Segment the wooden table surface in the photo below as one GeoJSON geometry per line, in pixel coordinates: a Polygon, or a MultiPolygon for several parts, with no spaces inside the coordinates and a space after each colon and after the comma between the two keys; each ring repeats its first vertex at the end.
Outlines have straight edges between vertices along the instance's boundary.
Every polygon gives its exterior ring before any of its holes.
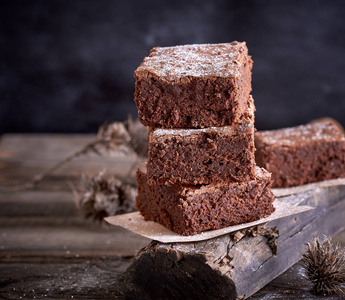
{"type": "MultiPolygon", "coordinates": [[[[9,299],[120,299],[115,282],[118,275],[125,270],[139,250],[150,242],[149,240],[117,227],[96,224],[82,217],[75,206],[70,184],[76,184],[80,174],[94,174],[101,170],[106,169],[113,174],[122,175],[127,174],[134,157],[89,154],[76,159],[56,172],[40,184],[36,190],[8,191],[4,186],[20,184],[29,181],[35,175],[45,170],[59,160],[79,149],[96,137],[92,135],[16,135],[2,135],[0,144],[0,298],[9,299]]],[[[274,280],[249,299],[314,299],[318,298],[341,299],[341,297],[317,297],[310,293],[310,285],[304,277],[301,266],[297,264],[274,280]]],[[[345,232],[343,231],[333,239],[345,246],[345,232]]]]}

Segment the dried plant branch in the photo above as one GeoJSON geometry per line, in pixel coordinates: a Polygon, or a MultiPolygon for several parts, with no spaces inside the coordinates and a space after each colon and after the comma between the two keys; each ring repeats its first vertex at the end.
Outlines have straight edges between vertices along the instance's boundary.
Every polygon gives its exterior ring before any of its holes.
{"type": "Polygon", "coordinates": [[[126,122],[115,122],[108,125],[106,124],[102,125],[99,129],[96,140],[92,141],[79,150],[58,162],[43,172],[35,176],[32,180],[25,184],[12,187],[1,188],[5,191],[18,191],[22,190],[33,189],[48,176],[69,162],[78,157],[92,152],[97,154],[101,154],[98,148],[103,148],[110,152],[119,152],[127,154],[131,153],[137,156],[136,162],[131,166],[129,175],[138,164],[142,157],[147,156],[148,136],[147,128],[137,121],[133,121],[130,116],[126,122]],[[127,129],[125,124],[127,124],[127,129]]]}
{"type": "Polygon", "coordinates": [[[25,184],[12,187],[6,187],[5,191],[18,191],[30,189],[35,189],[40,182],[44,180],[47,176],[51,175],[52,173],[60,168],[64,165],[73,160],[73,159],[86,154],[92,152],[99,154],[99,152],[96,147],[99,145],[105,144],[105,140],[101,139],[96,140],[89,143],[79,150],[58,162],[46,170],[42,173],[35,175],[33,179],[25,184]]]}
{"type": "Polygon", "coordinates": [[[304,269],[306,277],[310,280],[313,285],[313,292],[317,294],[330,294],[335,293],[341,295],[345,295],[345,249],[341,249],[339,244],[333,245],[330,238],[325,237],[324,241],[320,242],[319,238],[315,238],[312,242],[306,245],[306,252],[303,254],[302,265],[304,269]]]}
{"type": "Polygon", "coordinates": [[[27,188],[36,188],[37,185],[46,177],[51,174],[55,171],[59,169],[64,165],[73,160],[73,159],[91,152],[94,152],[99,154],[99,152],[96,147],[99,145],[103,145],[106,143],[104,140],[100,139],[99,140],[93,141],[84,146],[83,148],[65,158],[46,170],[42,173],[35,176],[32,181],[28,184],[27,188]]]}

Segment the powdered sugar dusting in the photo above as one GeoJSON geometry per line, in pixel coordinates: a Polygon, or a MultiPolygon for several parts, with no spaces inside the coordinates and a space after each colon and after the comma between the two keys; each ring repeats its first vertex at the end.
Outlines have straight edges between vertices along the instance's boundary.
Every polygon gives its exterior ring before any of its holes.
{"type": "Polygon", "coordinates": [[[309,124],[294,127],[275,130],[258,132],[257,134],[265,143],[269,144],[273,143],[282,144],[292,144],[311,141],[321,141],[326,140],[330,141],[339,140],[345,140],[344,135],[334,123],[330,122],[317,122],[309,124]]]}
{"type": "Polygon", "coordinates": [[[198,129],[171,129],[159,128],[155,129],[152,131],[152,135],[157,137],[162,136],[172,135],[173,136],[188,136],[201,133],[214,132],[216,132],[220,134],[223,133],[227,133],[231,134],[234,132],[243,131],[253,129],[253,123],[251,119],[248,119],[250,120],[244,118],[241,122],[233,126],[211,127],[204,128],[198,129]]]}
{"type": "Polygon", "coordinates": [[[157,137],[170,135],[173,136],[188,136],[205,132],[205,133],[214,132],[221,134],[223,133],[232,134],[236,132],[240,132],[253,129],[253,124],[250,122],[243,122],[234,126],[212,127],[205,128],[199,129],[163,129],[165,128],[160,129],[156,129],[152,132],[153,136],[157,136],[157,137]]]}
{"type": "Polygon", "coordinates": [[[154,73],[163,79],[170,80],[178,79],[182,77],[192,76],[195,77],[209,76],[226,77],[235,77],[240,74],[244,56],[247,56],[248,52],[245,42],[242,43],[235,42],[224,44],[200,44],[169,47],[157,47],[151,50],[150,56],[145,58],[143,62],[136,71],[144,70],[154,73]]]}
{"type": "Polygon", "coordinates": [[[223,132],[229,129],[228,126],[223,126],[225,127],[211,127],[199,129],[157,129],[153,131],[153,135],[157,136],[168,135],[173,135],[186,136],[203,132],[208,132],[212,131],[223,132]]]}

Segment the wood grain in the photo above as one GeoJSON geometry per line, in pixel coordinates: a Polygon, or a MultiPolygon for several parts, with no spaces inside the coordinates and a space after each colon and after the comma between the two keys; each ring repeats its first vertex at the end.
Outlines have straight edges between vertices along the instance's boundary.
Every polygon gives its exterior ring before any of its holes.
{"type": "MultiPolygon", "coordinates": [[[[96,135],[46,135],[28,134],[24,136],[19,134],[5,135],[1,137],[0,158],[0,185],[9,185],[22,184],[29,180],[34,176],[44,171],[58,161],[74,153],[79,150],[88,143],[96,139],[96,135]]],[[[106,169],[113,174],[122,176],[127,174],[130,168],[131,164],[136,158],[132,155],[115,155],[105,151],[101,150],[102,155],[91,153],[74,159],[68,164],[64,166],[53,174],[48,181],[43,182],[43,187],[54,188],[60,191],[61,189],[70,190],[68,185],[64,184],[69,180],[72,180],[84,173],[94,173],[106,169]]]]}

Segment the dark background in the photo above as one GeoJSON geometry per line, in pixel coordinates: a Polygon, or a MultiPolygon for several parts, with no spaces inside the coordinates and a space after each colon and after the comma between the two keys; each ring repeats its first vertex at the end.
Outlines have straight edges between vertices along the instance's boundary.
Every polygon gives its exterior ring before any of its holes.
{"type": "Polygon", "coordinates": [[[322,116],[332,116],[345,126],[345,1],[231,1],[227,0],[211,1],[142,1],[138,0],[116,1],[96,0],[84,1],[28,1],[0,0],[0,133],[11,132],[95,132],[104,121],[126,120],[128,114],[137,117],[135,104],[133,100],[134,86],[133,72],[152,47],[196,43],[217,43],[234,41],[246,41],[254,61],[253,76],[253,94],[256,106],[256,126],[259,130],[276,128],[301,124],[322,116]]]}

